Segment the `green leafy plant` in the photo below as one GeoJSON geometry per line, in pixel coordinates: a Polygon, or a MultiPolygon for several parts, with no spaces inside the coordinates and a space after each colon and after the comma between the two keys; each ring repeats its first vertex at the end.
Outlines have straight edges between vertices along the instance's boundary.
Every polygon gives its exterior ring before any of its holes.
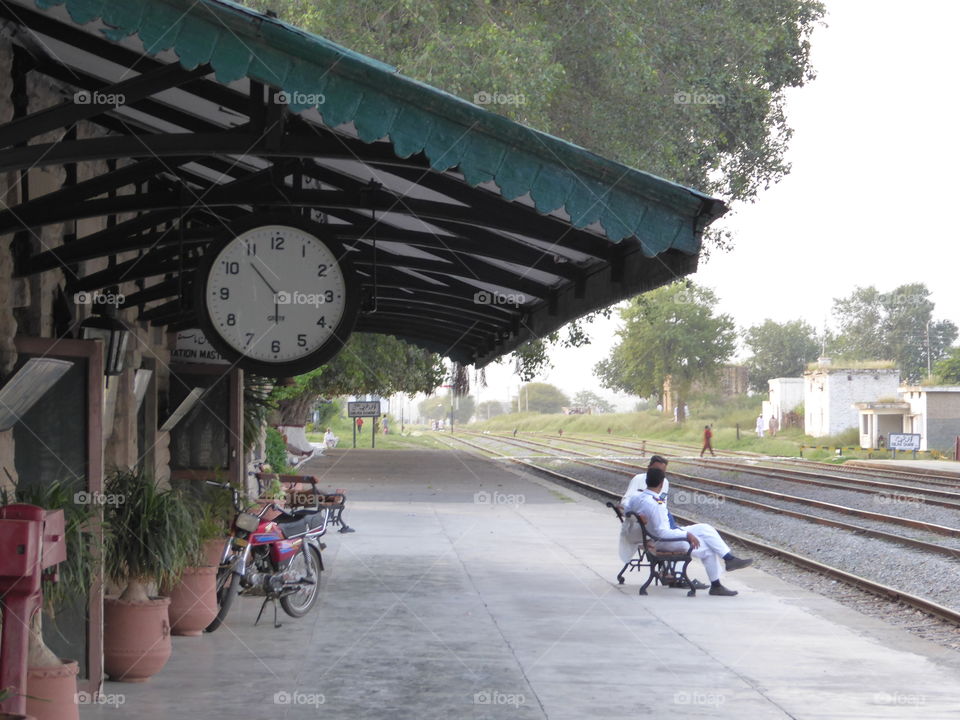
{"type": "Polygon", "coordinates": [[[287,450],[286,443],[281,433],[273,428],[268,428],[266,435],[266,443],[265,454],[266,462],[276,473],[288,473],[290,469],[286,462],[287,454],[287,450]]]}
{"type": "Polygon", "coordinates": [[[106,574],[113,581],[126,587],[120,599],[131,602],[145,602],[149,600],[145,585],[152,581],[161,586],[169,586],[176,582],[182,572],[198,554],[200,541],[195,524],[195,517],[188,498],[180,490],[159,488],[142,470],[125,470],[117,469],[106,479],[105,488],[108,497],[112,496],[117,502],[107,505],[105,515],[112,530],[105,544],[104,561],[106,574]]]}
{"type": "Polygon", "coordinates": [[[278,477],[274,476],[270,483],[261,495],[262,498],[274,500],[282,500],[286,498],[286,493],[281,482],[278,477]]]}

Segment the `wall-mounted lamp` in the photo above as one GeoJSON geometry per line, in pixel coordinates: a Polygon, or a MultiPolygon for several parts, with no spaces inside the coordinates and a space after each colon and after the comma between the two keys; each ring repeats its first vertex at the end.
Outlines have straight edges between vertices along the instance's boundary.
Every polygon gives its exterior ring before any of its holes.
{"type": "Polygon", "coordinates": [[[91,316],[81,323],[81,337],[88,340],[93,339],[103,341],[105,353],[105,365],[104,374],[109,377],[122,374],[123,368],[123,361],[129,334],[127,328],[117,317],[117,306],[113,304],[107,304],[102,306],[101,314],[91,316]]]}

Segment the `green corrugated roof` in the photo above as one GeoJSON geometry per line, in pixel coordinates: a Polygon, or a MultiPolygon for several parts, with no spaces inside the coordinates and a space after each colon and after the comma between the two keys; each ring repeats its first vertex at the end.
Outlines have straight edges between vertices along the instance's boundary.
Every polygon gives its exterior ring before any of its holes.
{"type": "MultiPolygon", "coordinates": [[[[723,203],[699,192],[603,158],[580,147],[517,123],[445,92],[399,74],[395,68],[226,0],[35,0],[41,9],[64,4],[74,22],[84,24],[99,19],[109,28],[104,35],[115,41],[136,33],[150,55],[172,48],[187,69],[209,62],[221,82],[227,83],[246,77],[281,89],[292,95],[324,97],[317,109],[330,128],[352,121],[361,139],[367,143],[389,137],[399,158],[423,151],[435,170],[458,169],[471,186],[494,180],[505,199],[512,200],[529,192],[538,211],[545,213],[563,208],[578,229],[599,221],[612,242],[636,234],[649,257],[672,248],[692,254],[699,251],[703,227],[726,210],[723,203]]],[[[290,105],[295,112],[306,108],[302,105],[290,105]]]]}

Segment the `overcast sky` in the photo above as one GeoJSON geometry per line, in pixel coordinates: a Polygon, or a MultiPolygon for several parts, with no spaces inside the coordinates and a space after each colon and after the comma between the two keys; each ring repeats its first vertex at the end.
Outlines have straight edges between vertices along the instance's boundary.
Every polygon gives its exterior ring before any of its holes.
{"type": "MultiPolygon", "coordinates": [[[[734,233],[735,247],[730,253],[713,253],[692,279],[711,288],[720,296],[720,310],[733,316],[739,327],[748,327],[769,318],[779,322],[802,318],[821,330],[834,298],[847,295],[857,286],[875,285],[882,293],[908,282],[925,281],[936,304],[935,316],[960,324],[960,255],[952,213],[956,206],[954,177],[958,167],[957,110],[957,29],[960,25],[960,2],[924,0],[907,4],[885,0],[827,0],[827,26],[814,31],[811,55],[818,79],[788,96],[788,119],[795,132],[787,155],[793,170],[779,184],[760,194],[754,204],[737,207],[720,222],[734,233]]],[[[612,393],[601,390],[591,368],[609,353],[616,322],[596,323],[591,347],[554,354],[554,369],[537,379],[558,385],[571,395],[584,388],[612,398],[612,393]]],[[[481,399],[503,399],[516,394],[519,382],[506,364],[488,366],[489,389],[481,390],[481,399]]]]}

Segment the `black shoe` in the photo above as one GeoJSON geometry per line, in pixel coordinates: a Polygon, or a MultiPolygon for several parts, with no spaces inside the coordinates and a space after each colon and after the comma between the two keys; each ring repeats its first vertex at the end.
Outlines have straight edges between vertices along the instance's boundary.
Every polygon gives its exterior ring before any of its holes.
{"type": "Polygon", "coordinates": [[[728,572],[740,569],[752,565],[753,559],[745,559],[733,557],[725,561],[725,568],[728,572]]]}
{"type": "Polygon", "coordinates": [[[721,585],[715,587],[711,587],[709,591],[709,595],[724,596],[735,596],[739,593],[737,591],[731,590],[721,585]]]}
{"type": "Polygon", "coordinates": [[[703,590],[709,588],[710,586],[696,579],[692,579],[689,584],[678,577],[675,581],[669,584],[669,588],[682,588],[698,590],[703,590]]]}

